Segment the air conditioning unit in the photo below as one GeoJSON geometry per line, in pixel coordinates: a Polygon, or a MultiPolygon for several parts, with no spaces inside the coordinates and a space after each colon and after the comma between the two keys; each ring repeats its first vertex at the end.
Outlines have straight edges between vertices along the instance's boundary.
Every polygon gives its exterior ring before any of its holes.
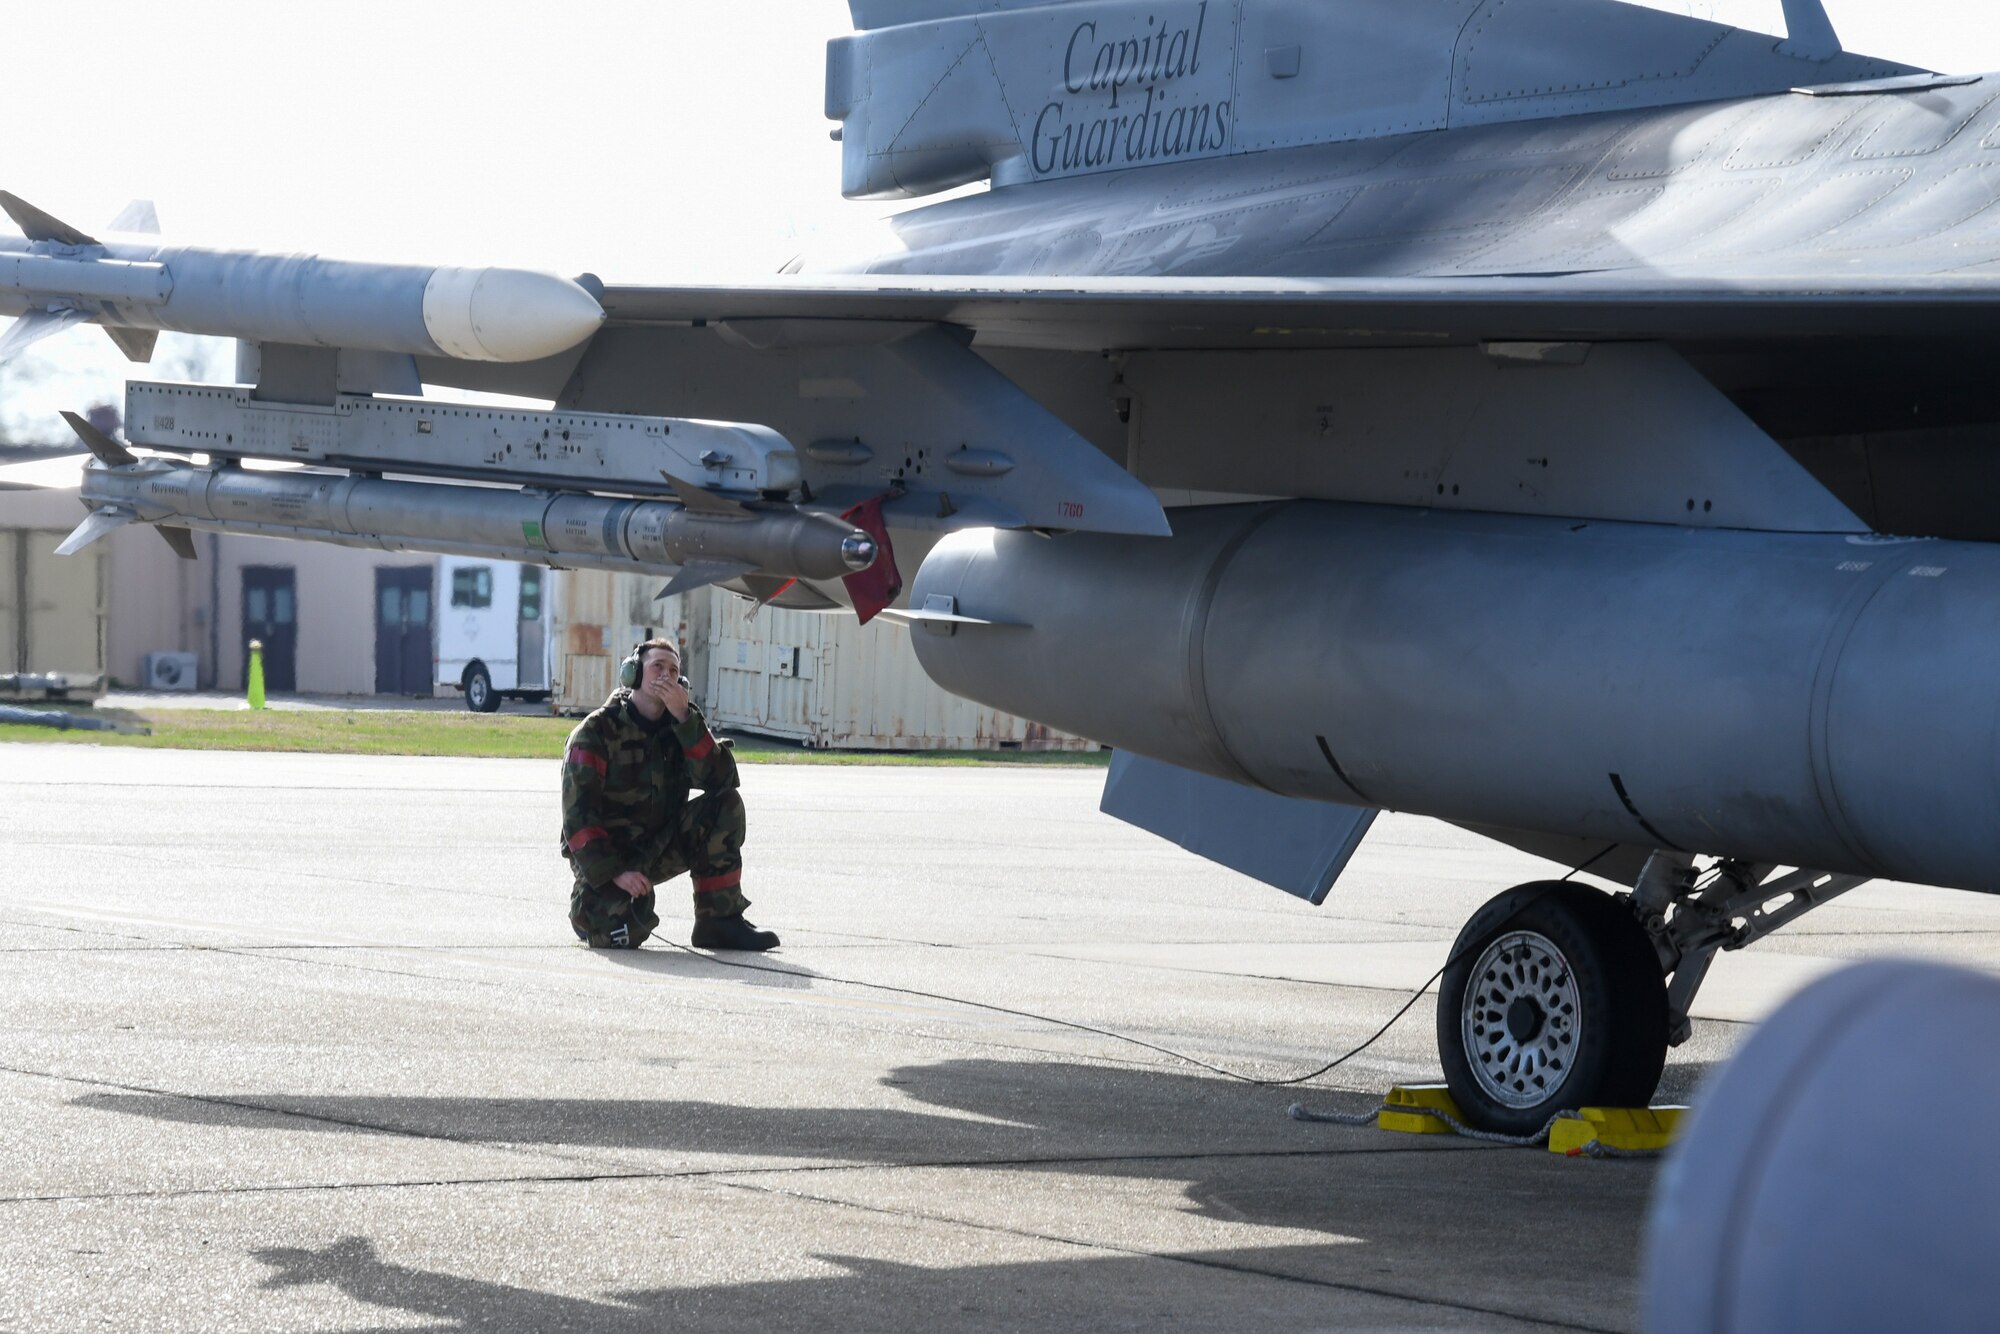
{"type": "Polygon", "coordinates": [[[180,690],[191,691],[196,690],[197,656],[191,652],[153,652],[145,655],[143,661],[144,687],[149,690],[162,691],[180,690]]]}

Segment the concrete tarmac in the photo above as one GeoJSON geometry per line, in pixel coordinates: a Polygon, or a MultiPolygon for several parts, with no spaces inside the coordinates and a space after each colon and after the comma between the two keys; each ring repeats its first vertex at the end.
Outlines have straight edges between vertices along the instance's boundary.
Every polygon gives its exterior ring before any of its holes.
{"type": "MultiPolygon", "coordinates": [[[[0,1329],[1100,1329],[1623,1330],[1635,1327],[1638,1246],[1657,1167],[1289,1120],[1288,1104],[1360,1112],[1393,1083],[1437,1078],[1431,1002],[1422,999],[1375,1047],[1301,1089],[1242,1084],[1112,1033],[1265,1079],[1307,1072],[1370,1035],[1424,982],[1478,902],[1549,867],[1435,822],[1385,816],[1323,909],[1222,871],[1096,813],[1096,771],[745,766],[752,918],[784,933],[778,953],[720,960],[684,952],[688,900],[669,887],[662,936],[635,955],[586,952],[568,935],[553,761],[391,759],[0,745],[0,1329]]],[[[1674,1053],[1665,1093],[1682,1097],[1781,996],[1842,959],[1897,951],[1988,966],[2000,963],[2000,901],[1908,886],[1867,886],[1717,968],[1694,1040],[1674,1053]]]]}

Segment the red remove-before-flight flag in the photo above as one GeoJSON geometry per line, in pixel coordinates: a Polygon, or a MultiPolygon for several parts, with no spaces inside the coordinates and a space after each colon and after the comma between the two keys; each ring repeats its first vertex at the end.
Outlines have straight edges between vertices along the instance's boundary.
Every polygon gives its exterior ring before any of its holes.
{"type": "Polygon", "coordinates": [[[852,601],[860,623],[865,624],[895,599],[903,585],[886,525],[881,512],[883,496],[876,496],[842,513],[842,518],[868,534],[877,544],[879,553],[875,562],[865,570],[843,577],[843,583],[852,601]]]}

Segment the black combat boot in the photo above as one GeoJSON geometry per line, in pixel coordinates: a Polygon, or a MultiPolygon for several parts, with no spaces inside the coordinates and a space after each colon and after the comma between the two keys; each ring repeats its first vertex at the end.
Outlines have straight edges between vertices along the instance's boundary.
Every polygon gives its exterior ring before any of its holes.
{"type": "Polygon", "coordinates": [[[779,945],[779,938],[775,932],[757,929],[740,914],[697,920],[693,929],[691,943],[694,948],[707,950],[766,951],[779,945]]]}

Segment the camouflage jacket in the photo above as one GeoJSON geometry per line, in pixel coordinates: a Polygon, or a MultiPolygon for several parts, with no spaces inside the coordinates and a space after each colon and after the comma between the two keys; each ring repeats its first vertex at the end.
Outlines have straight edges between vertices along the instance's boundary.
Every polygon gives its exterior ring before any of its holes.
{"type": "Polygon", "coordinates": [[[736,787],[739,779],[733,755],[711,735],[699,710],[691,705],[687,718],[678,723],[664,713],[657,723],[649,721],[630,704],[631,691],[620,689],[578,725],[568,739],[563,768],[563,808],[562,848],[579,875],[595,887],[608,883],[622,871],[646,866],[663,850],[676,816],[694,788],[709,792],[736,787]]]}

